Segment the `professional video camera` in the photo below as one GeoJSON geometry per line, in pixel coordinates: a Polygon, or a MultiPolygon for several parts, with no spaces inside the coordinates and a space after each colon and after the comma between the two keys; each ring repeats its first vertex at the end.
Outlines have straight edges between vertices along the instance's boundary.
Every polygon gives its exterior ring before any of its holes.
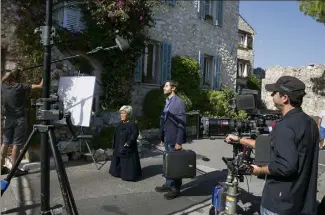
{"type": "Polygon", "coordinates": [[[238,182],[244,182],[244,175],[251,175],[252,168],[251,165],[256,164],[268,163],[268,157],[270,154],[270,139],[269,135],[272,122],[280,118],[280,113],[263,113],[259,110],[257,110],[257,98],[258,92],[254,90],[244,89],[240,89],[238,94],[231,102],[231,106],[235,111],[244,110],[248,113],[248,118],[244,120],[235,120],[229,119],[228,122],[229,132],[241,138],[248,138],[256,140],[255,157],[252,157],[253,149],[247,146],[242,145],[233,141],[229,143],[233,146],[233,157],[231,158],[222,157],[222,159],[226,165],[228,173],[226,181],[215,187],[213,191],[212,200],[213,205],[210,210],[210,215],[219,214],[234,215],[236,214],[238,190],[238,182]],[[262,157],[258,163],[256,161],[257,156],[262,157]],[[259,153],[257,155],[257,149],[259,153]]]}

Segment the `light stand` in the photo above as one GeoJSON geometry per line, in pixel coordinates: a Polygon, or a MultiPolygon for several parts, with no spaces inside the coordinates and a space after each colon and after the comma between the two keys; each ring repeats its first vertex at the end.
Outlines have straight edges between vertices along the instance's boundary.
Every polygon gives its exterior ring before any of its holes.
{"type": "MultiPolygon", "coordinates": [[[[47,99],[50,95],[50,79],[51,57],[51,50],[53,42],[53,36],[56,35],[51,35],[52,23],[52,16],[53,0],[46,0],[46,25],[42,27],[42,41],[44,48],[44,59],[43,82],[43,89],[42,96],[44,100],[43,108],[45,111],[50,109],[50,105],[47,99]]],[[[41,214],[45,215],[50,214],[50,160],[49,153],[48,134],[44,132],[41,132],[41,206],[41,214]]],[[[44,125],[44,128],[47,128],[49,124],[49,120],[42,120],[41,125],[44,125]]]]}

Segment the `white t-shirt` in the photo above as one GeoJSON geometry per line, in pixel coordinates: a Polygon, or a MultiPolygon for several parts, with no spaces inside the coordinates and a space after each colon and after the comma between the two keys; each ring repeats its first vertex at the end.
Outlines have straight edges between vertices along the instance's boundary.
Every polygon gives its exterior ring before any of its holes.
{"type": "Polygon", "coordinates": [[[325,110],[321,110],[319,114],[319,116],[321,119],[321,127],[325,128],[325,110]]]}

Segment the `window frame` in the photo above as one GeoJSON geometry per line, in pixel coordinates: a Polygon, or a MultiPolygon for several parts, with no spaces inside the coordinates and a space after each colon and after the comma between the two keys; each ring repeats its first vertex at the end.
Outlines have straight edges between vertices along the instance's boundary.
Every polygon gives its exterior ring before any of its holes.
{"type": "Polygon", "coordinates": [[[211,87],[211,83],[213,75],[212,70],[213,72],[213,56],[208,55],[204,55],[203,60],[203,86],[209,87],[210,85],[211,87]],[[207,69],[209,71],[206,71],[206,67],[207,69]]]}
{"type": "Polygon", "coordinates": [[[141,84],[158,85],[159,85],[161,68],[161,42],[152,40],[152,41],[148,43],[145,47],[143,51],[142,58],[143,58],[141,76],[141,84]],[[145,77],[148,73],[148,50],[148,46],[153,44],[153,49],[152,53],[153,53],[152,59],[152,63],[151,68],[152,68],[151,75],[152,73],[151,81],[146,81],[145,77]]]}

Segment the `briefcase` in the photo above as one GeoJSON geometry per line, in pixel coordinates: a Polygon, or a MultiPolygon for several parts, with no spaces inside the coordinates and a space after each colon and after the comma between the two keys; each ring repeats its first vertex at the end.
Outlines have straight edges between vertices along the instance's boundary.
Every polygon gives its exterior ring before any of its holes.
{"type": "Polygon", "coordinates": [[[163,158],[163,172],[165,177],[171,179],[193,178],[196,176],[196,154],[194,151],[190,150],[182,150],[178,151],[173,151],[164,153],[163,158]]]}

